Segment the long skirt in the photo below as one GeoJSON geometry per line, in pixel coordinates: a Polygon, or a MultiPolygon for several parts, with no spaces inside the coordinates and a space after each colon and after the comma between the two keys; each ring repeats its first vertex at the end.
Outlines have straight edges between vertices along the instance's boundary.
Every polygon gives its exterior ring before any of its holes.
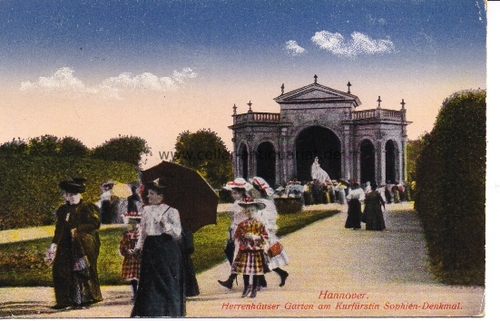
{"type": "Polygon", "coordinates": [[[158,317],[162,316],[180,317],[186,315],[186,300],[182,253],[178,245],[170,235],[163,234],[159,236],[147,236],[144,243],[141,258],[140,280],[137,294],[131,316],[154,316],[158,317]]]}
{"type": "Polygon", "coordinates": [[[345,228],[361,228],[361,204],[359,200],[357,199],[352,199],[348,201],[348,206],[347,219],[345,223],[345,228]]]}
{"type": "Polygon", "coordinates": [[[102,301],[102,296],[98,277],[97,262],[99,253],[100,243],[98,233],[92,234],[81,233],[79,242],[84,245],[84,251],[89,263],[88,271],[88,275],[83,276],[73,271],[73,267],[75,255],[75,250],[71,241],[66,240],[58,245],[56,256],[53,265],[53,275],[54,289],[57,305],[64,306],[86,304],[102,301]]]}

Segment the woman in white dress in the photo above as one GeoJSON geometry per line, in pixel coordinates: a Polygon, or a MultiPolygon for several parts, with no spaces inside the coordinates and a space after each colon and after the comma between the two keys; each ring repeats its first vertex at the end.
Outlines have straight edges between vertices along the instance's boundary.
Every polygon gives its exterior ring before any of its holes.
{"type": "Polygon", "coordinates": [[[318,180],[319,183],[322,184],[327,182],[331,180],[327,172],[321,168],[318,157],[315,157],[315,159],[311,167],[311,172],[312,180],[318,180]]]}

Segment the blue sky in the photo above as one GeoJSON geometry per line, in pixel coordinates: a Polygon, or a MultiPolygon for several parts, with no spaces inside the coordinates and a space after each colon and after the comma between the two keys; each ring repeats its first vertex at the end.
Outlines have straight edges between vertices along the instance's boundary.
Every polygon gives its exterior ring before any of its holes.
{"type": "Polygon", "coordinates": [[[409,128],[410,139],[431,130],[441,101],[455,91],[472,88],[486,88],[486,14],[483,2],[472,0],[384,0],[246,1],[242,0],[172,1],[44,1],[2,0],[0,4],[0,78],[2,100],[0,110],[8,117],[1,120],[0,142],[17,137],[26,138],[46,134],[75,136],[91,147],[120,134],[143,136],[156,150],[171,150],[177,134],[183,131],[210,128],[218,132],[230,149],[232,105],[236,104],[243,113],[248,101],[253,101],[253,110],[277,112],[279,108],[273,100],[280,92],[280,85],[285,82],[285,92],[310,84],[317,73],[320,84],[345,91],[348,80],[354,85],[351,89],[362,101],[361,109],[375,108],[377,98],[381,95],[383,108],[398,109],[402,98],[407,102],[408,118],[414,122],[409,128]]]}

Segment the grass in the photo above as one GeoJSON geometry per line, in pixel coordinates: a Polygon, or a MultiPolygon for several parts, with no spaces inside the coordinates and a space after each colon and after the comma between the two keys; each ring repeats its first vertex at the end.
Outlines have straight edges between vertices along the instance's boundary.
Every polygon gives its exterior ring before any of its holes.
{"type": "MultiPolygon", "coordinates": [[[[51,242],[51,238],[43,238],[35,240],[18,242],[14,243],[0,244],[0,287],[14,286],[52,286],[52,268],[44,262],[45,250],[51,242]]],[[[192,257],[196,272],[200,273],[224,262],[225,258],[223,251],[227,237],[227,229],[231,218],[228,213],[218,214],[218,220],[216,225],[205,226],[194,234],[195,252],[192,257]]],[[[98,263],[99,278],[102,285],[127,284],[121,277],[121,270],[122,258],[119,254],[118,246],[125,227],[118,227],[99,231],[101,247],[98,263]]],[[[337,214],[340,211],[305,211],[297,213],[280,215],[277,223],[279,227],[278,235],[282,236],[296,231],[312,223],[337,214]]]]}

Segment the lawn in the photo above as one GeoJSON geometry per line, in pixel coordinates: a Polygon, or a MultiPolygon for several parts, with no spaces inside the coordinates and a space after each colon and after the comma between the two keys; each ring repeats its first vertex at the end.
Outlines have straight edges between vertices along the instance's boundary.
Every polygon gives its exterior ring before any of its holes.
{"type": "MultiPolygon", "coordinates": [[[[52,286],[52,280],[51,267],[44,262],[45,251],[51,241],[51,237],[34,240],[4,244],[0,244],[0,287],[13,286],[52,286]]],[[[225,259],[223,251],[227,237],[227,230],[230,220],[228,212],[218,215],[217,224],[203,227],[194,234],[195,252],[192,256],[193,262],[197,273],[202,272],[218,264],[222,263],[225,259]]],[[[101,247],[98,263],[100,281],[102,285],[114,285],[127,283],[120,278],[122,258],[119,254],[118,245],[125,228],[123,227],[112,228],[100,231],[101,247]]],[[[279,230],[278,235],[283,236],[298,230],[312,223],[337,214],[340,211],[304,211],[297,213],[280,215],[278,221],[279,230]]]]}

